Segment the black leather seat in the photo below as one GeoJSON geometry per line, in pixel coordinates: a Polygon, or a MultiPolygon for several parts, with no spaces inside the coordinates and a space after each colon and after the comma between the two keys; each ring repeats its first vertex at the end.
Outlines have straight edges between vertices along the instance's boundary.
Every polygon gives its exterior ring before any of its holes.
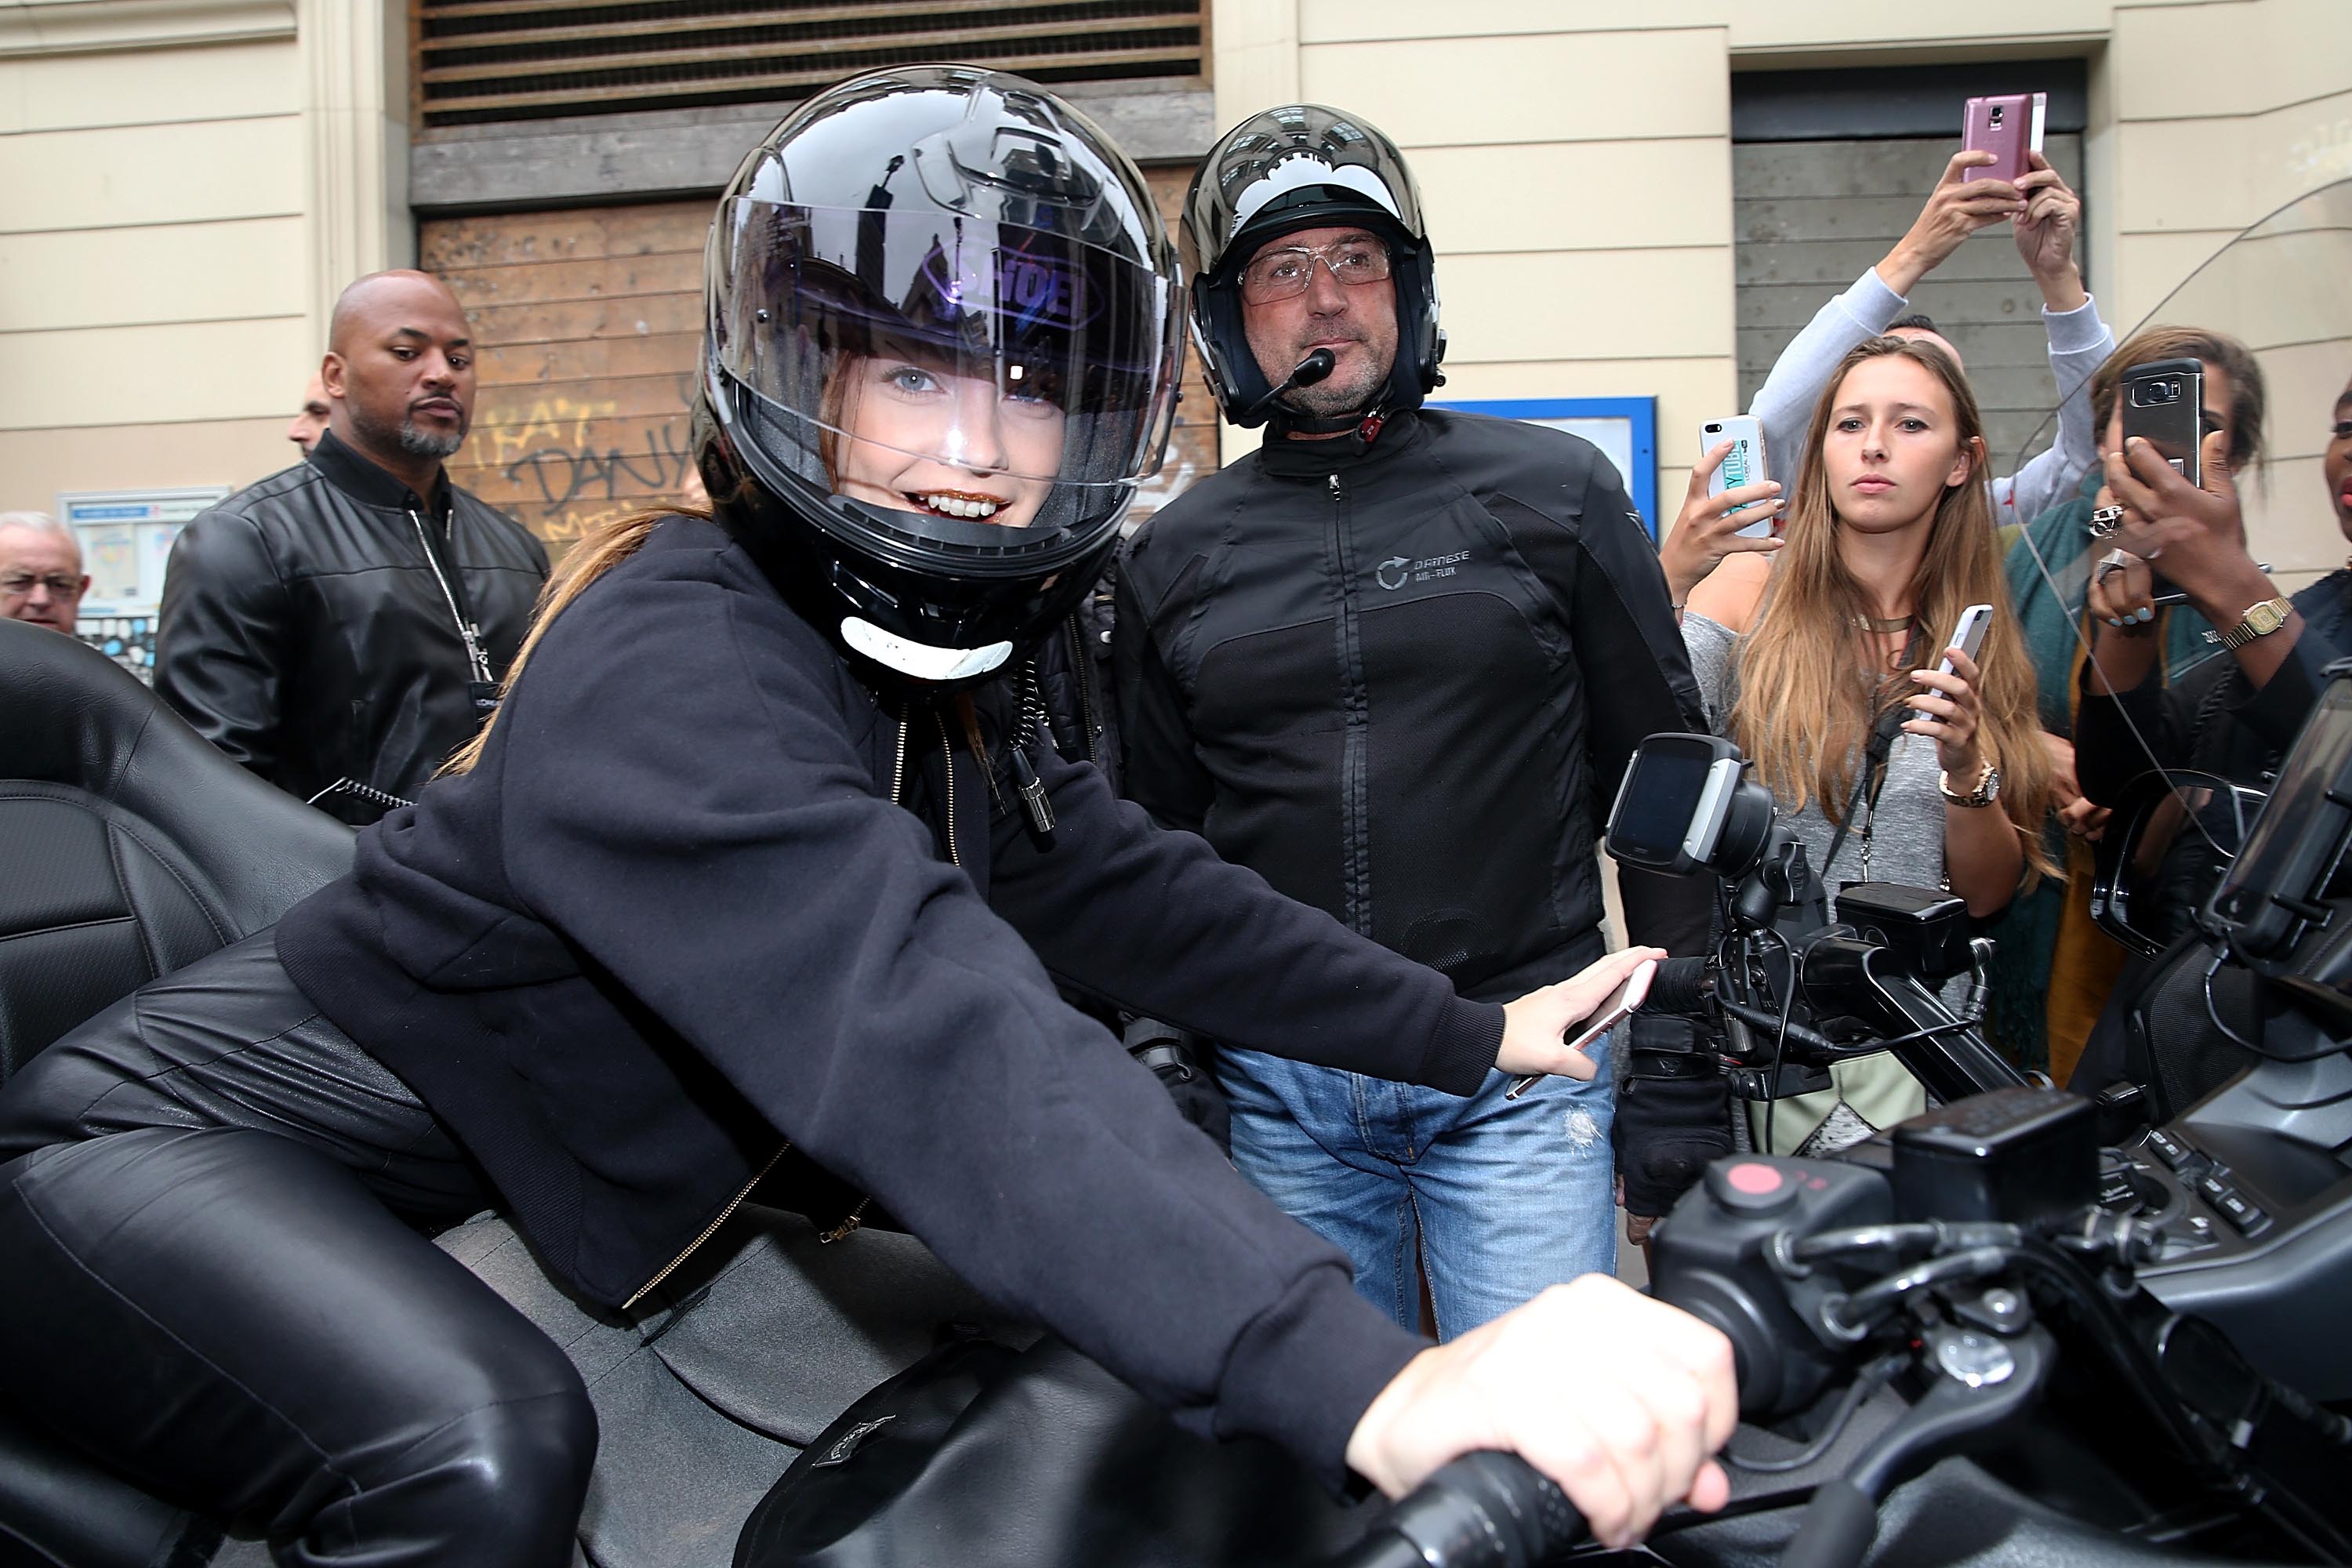
{"type": "Polygon", "coordinates": [[[76,640],[23,623],[0,620],[0,1079],[62,1034],[137,986],[274,922],[289,906],[350,867],[352,830],[250,774],[204,741],[127,671],[76,640]]]}
{"type": "MultiPolygon", "coordinates": [[[[23,623],[0,619],[0,1079],[77,1025],[145,982],[273,923],[287,908],[350,867],[352,829],[251,775],[207,743],[130,674],[75,639],[23,623]]],[[[0,1563],[54,1563],[81,1568],[203,1561],[220,1535],[0,1412],[0,1563]]],[[[0,1355],[38,1354],[38,1346],[5,1345],[0,1355]]]]}

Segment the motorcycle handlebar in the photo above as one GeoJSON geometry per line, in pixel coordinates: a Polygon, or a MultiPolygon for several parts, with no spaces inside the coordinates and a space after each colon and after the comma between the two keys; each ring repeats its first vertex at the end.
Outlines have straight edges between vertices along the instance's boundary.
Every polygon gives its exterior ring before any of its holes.
{"type": "Polygon", "coordinates": [[[1582,1541],[1587,1533],[1582,1517],[1557,1485],[1516,1454],[1482,1450],[1456,1458],[1432,1474],[1391,1509],[1387,1517],[1352,1549],[1336,1560],[1331,1568],[1540,1568],[1582,1541]]]}

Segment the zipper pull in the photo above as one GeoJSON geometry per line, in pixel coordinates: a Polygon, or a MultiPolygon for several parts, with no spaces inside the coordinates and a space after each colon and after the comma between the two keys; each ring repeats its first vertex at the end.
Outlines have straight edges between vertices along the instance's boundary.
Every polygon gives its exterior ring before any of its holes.
{"type": "Polygon", "coordinates": [[[1015,745],[1012,750],[1011,760],[1016,788],[1029,816],[1034,830],[1042,837],[1050,837],[1055,825],[1054,813],[1045,787],[1024,749],[1015,745]]]}
{"type": "Polygon", "coordinates": [[[1336,472],[1328,476],[1328,486],[1330,497],[1336,505],[1342,500],[1342,489],[1340,478],[1336,472]]]}

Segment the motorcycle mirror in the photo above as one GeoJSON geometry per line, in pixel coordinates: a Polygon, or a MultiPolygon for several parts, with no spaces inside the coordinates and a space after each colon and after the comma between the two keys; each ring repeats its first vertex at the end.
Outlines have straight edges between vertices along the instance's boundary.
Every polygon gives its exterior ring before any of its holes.
{"type": "Polygon", "coordinates": [[[2195,929],[2194,917],[2235,857],[2267,798],[2263,793],[2199,771],[2169,770],[2144,773],[2126,788],[2096,847],[2090,911],[2096,927],[2133,953],[2158,958],[2195,929]]]}

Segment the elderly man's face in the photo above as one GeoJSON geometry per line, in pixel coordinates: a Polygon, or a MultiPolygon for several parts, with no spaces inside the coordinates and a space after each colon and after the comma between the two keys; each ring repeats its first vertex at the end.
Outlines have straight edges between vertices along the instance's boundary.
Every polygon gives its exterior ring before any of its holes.
{"type": "Polygon", "coordinates": [[[68,538],[43,530],[0,526],[0,616],[47,626],[69,634],[74,631],[79,605],[90,580],[83,573],[79,548],[68,538]]]}
{"type": "Polygon", "coordinates": [[[1244,290],[1244,325],[1249,347],[1269,385],[1279,385],[1308,353],[1318,347],[1330,350],[1337,363],[1324,381],[1287,395],[1287,402],[1318,416],[1346,415],[1366,406],[1391,374],[1399,339],[1394,281],[1387,279],[1353,285],[1341,282],[1328,263],[1329,247],[1349,242],[1383,243],[1361,228],[1339,226],[1303,230],[1271,240],[1253,258],[1252,266],[1273,252],[1289,250],[1322,253],[1310,261],[1305,290],[1252,305],[1244,290]]]}

